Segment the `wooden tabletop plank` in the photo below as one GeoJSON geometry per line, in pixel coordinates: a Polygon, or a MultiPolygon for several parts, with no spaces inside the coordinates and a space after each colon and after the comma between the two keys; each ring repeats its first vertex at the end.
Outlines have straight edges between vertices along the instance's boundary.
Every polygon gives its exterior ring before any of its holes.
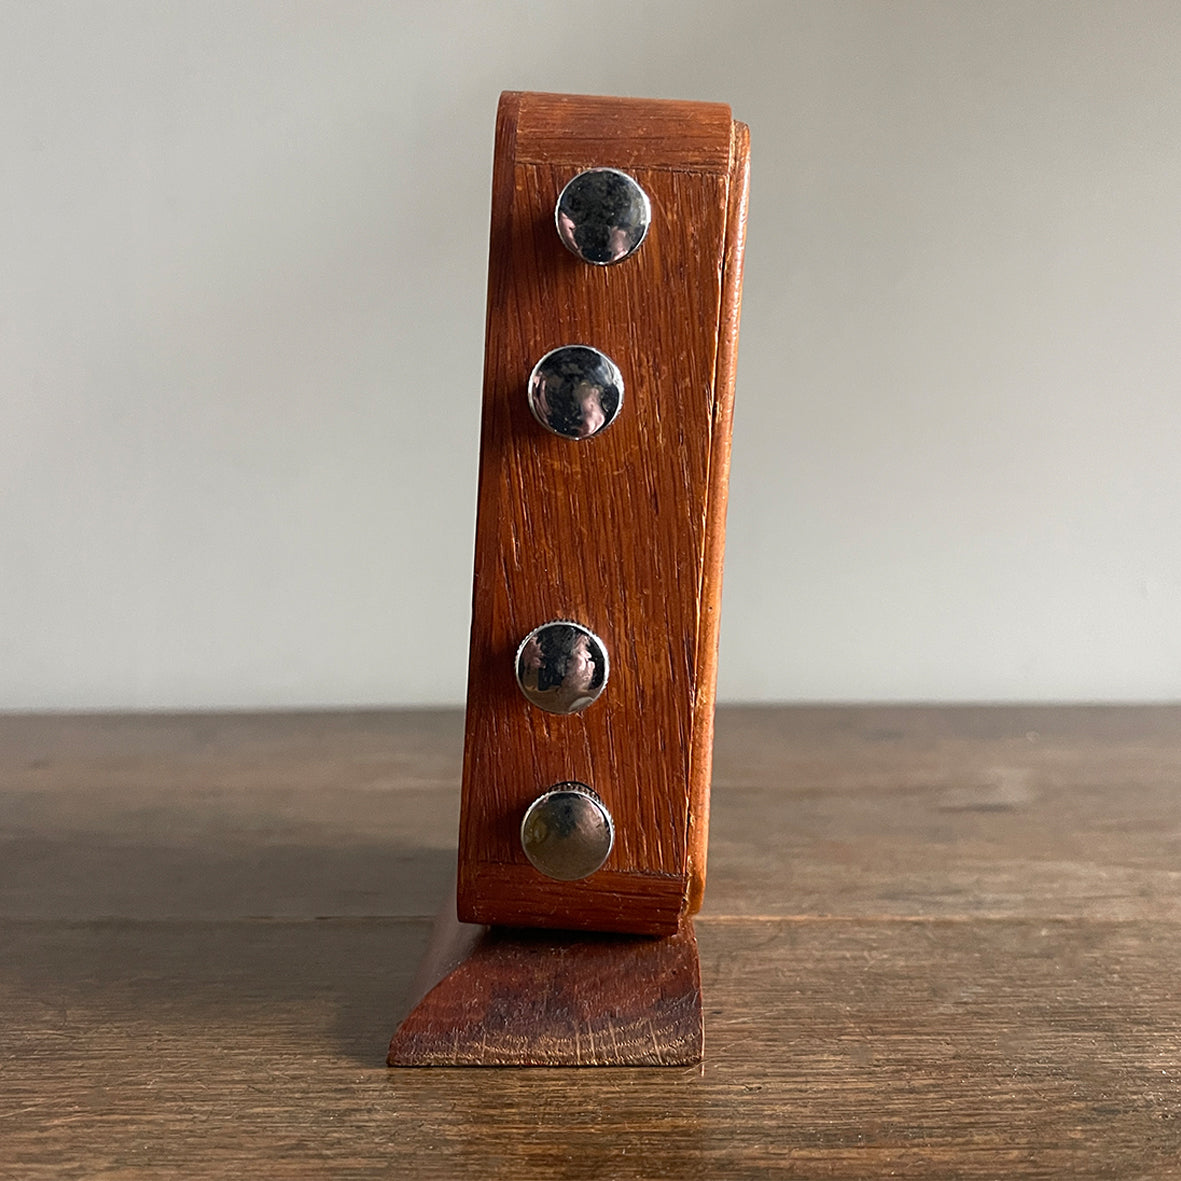
{"type": "Polygon", "coordinates": [[[31,1179],[159,1176],[372,1177],[390,1173],[426,1178],[736,1178],[776,1176],[1165,1177],[1181,1172],[1181,1001],[1170,968],[1181,960],[1181,929],[1174,923],[708,920],[698,924],[707,1010],[707,1059],[699,1068],[570,1070],[432,1069],[389,1071],[380,1065],[394,1015],[427,934],[421,920],[296,922],[0,923],[1,1173],[31,1179]]]}
{"type": "MultiPolygon", "coordinates": [[[[718,725],[707,915],[766,915],[1181,918],[1181,707],[1010,707],[997,709],[831,708],[722,709],[718,725]]],[[[453,870],[463,719],[459,711],[395,711],[387,713],[0,718],[0,916],[31,918],[431,915],[453,870]]]]}
{"type": "Polygon", "coordinates": [[[462,718],[455,712],[0,719],[0,1177],[115,1179],[166,1176],[529,1178],[964,1177],[1181,1178],[1181,922],[1181,708],[1171,707],[840,708],[723,710],[718,726],[710,887],[698,928],[706,1006],[706,1062],[701,1070],[398,1070],[383,1067],[384,1051],[453,868],[462,718]]]}

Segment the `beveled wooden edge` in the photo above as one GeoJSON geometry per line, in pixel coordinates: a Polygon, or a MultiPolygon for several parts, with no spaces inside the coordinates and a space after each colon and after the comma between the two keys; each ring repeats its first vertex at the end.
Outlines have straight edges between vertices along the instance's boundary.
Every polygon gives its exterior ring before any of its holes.
{"type": "Polygon", "coordinates": [[[730,139],[731,111],[727,104],[533,92],[504,92],[500,103],[513,106],[517,136],[515,154],[517,164],[605,164],[692,171],[727,175],[731,167],[730,139]]]}
{"type": "Polygon", "coordinates": [[[743,272],[750,175],[749,127],[734,121],[721,311],[715,385],[715,416],[708,482],[706,548],[702,570],[697,658],[699,692],[695,702],[689,776],[686,913],[699,912],[705,891],[714,725],[723,576],[725,534],[743,272]]]}
{"type": "Polygon", "coordinates": [[[453,895],[440,911],[412,991],[413,1007],[393,1035],[387,1057],[388,1066],[682,1066],[700,1062],[703,1056],[704,1034],[698,949],[691,919],[674,935],[667,938],[489,927],[458,922],[453,895]]]}

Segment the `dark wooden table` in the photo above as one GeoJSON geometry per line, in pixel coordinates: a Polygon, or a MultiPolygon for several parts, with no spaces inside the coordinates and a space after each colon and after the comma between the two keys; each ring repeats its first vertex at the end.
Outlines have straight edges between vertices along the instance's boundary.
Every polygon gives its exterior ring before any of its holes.
{"type": "Polygon", "coordinates": [[[462,717],[457,712],[2,718],[0,733],[0,1178],[256,1177],[623,1178],[870,1177],[1181,1177],[1181,708],[732,708],[719,716],[709,890],[698,928],[707,1008],[707,1059],[702,1069],[386,1070],[383,1055],[434,913],[453,872],[462,717]]]}

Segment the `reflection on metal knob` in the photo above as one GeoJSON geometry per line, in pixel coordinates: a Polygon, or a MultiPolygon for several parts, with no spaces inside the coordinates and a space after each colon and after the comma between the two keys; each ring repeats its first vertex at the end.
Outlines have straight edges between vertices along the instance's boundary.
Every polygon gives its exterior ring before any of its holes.
{"type": "Polygon", "coordinates": [[[636,181],[625,173],[611,168],[596,168],[578,174],[563,189],[556,204],[555,219],[559,236],[566,247],[588,263],[605,266],[620,262],[636,251],[644,240],[651,220],[651,208],[648,196],[636,181]]]}
{"type": "Polygon", "coordinates": [[[568,345],[549,351],[536,364],[530,376],[527,391],[530,410],[539,423],[552,432],[569,439],[582,440],[598,434],[614,421],[622,404],[624,389],[622,375],[613,361],[598,349],[582,345],[568,345]]]}
{"type": "Polygon", "coordinates": [[[521,827],[521,845],[528,859],[539,872],[555,880],[572,881],[590,876],[603,865],[611,851],[614,839],[614,824],[607,809],[587,785],[574,781],[558,784],[536,799],[525,812],[521,827]]]}
{"type": "Polygon", "coordinates": [[[606,649],[601,640],[587,628],[574,622],[558,620],[546,623],[532,630],[518,648],[515,660],[516,678],[522,693],[530,703],[550,713],[570,714],[582,711],[601,695],[609,675],[609,662],[606,649]]]}

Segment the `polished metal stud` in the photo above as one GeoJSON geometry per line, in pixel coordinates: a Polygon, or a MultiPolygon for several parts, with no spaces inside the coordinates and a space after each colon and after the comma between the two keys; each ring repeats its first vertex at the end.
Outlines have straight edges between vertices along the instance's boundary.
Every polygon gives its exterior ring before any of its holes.
{"type": "Polygon", "coordinates": [[[605,266],[621,262],[637,250],[645,238],[651,219],[650,199],[638,183],[627,174],[613,168],[596,168],[577,174],[562,190],[555,209],[555,220],[559,236],[566,247],[587,263],[605,266]]]}
{"type": "Polygon", "coordinates": [[[527,393],[530,410],[541,425],[557,435],[576,440],[591,438],[607,428],[617,416],[623,401],[624,384],[620,371],[613,361],[600,350],[584,345],[568,345],[550,351],[537,362],[529,378],[527,393]]]}
{"type": "Polygon", "coordinates": [[[614,825],[608,810],[588,786],[576,781],[557,784],[532,802],[525,813],[521,827],[522,848],[532,865],[545,876],[562,881],[575,881],[589,876],[601,868],[611,851],[614,840],[614,825]]]}
{"type": "Polygon", "coordinates": [[[522,693],[533,705],[553,714],[569,714],[580,712],[596,700],[605,688],[609,673],[609,661],[605,645],[592,631],[578,623],[559,620],[541,625],[529,633],[519,646],[515,660],[516,679],[522,693]]]}

